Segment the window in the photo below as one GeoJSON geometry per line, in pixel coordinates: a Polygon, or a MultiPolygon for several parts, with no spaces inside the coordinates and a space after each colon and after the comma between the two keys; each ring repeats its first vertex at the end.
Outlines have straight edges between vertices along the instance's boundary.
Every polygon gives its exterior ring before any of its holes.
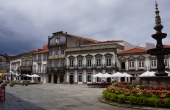
{"type": "Polygon", "coordinates": [[[107,66],[111,66],[111,59],[109,58],[106,59],[106,64],[107,66]]]}
{"type": "Polygon", "coordinates": [[[58,62],[56,60],[54,64],[55,70],[58,66],[58,62]]]}
{"type": "Polygon", "coordinates": [[[79,77],[78,82],[82,82],[82,73],[79,73],[78,79],[79,77]]]}
{"type": "Polygon", "coordinates": [[[38,73],[42,72],[41,71],[41,65],[38,65],[38,73]]]}
{"type": "Polygon", "coordinates": [[[87,67],[91,67],[91,59],[88,59],[87,62],[87,67]]]}
{"type": "Polygon", "coordinates": [[[151,68],[157,68],[157,60],[152,60],[151,63],[151,68]]]}
{"type": "Polygon", "coordinates": [[[78,60],[78,67],[82,67],[82,60],[78,60]]]}
{"type": "Polygon", "coordinates": [[[36,60],[36,55],[34,55],[34,63],[36,60]]]}
{"type": "Polygon", "coordinates": [[[73,60],[70,60],[70,67],[73,67],[73,60]]]}
{"type": "Polygon", "coordinates": [[[101,59],[97,59],[97,66],[101,66],[101,59]]]}
{"type": "Polygon", "coordinates": [[[59,54],[58,53],[58,48],[55,48],[55,55],[59,54]]]}
{"type": "Polygon", "coordinates": [[[41,55],[38,55],[38,62],[41,62],[41,55]]]}
{"type": "Polygon", "coordinates": [[[49,54],[50,55],[52,55],[52,49],[50,49],[49,54]]]}
{"type": "Polygon", "coordinates": [[[64,49],[61,49],[61,54],[64,54],[65,53],[64,49]]]}
{"type": "Polygon", "coordinates": [[[135,62],[131,61],[129,63],[129,69],[134,69],[134,63],[135,62]]]}
{"type": "Polygon", "coordinates": [[[88,73],[87,76],[87,82],[91,82],[92,77],[91,79],[91,73],[88,73]]]}
{"type": "Polygon", "coordinates": [[[144,67],[144,61],[139,61],[139,69],[145,68],[144,67]]]}
{"type": "Polygon", "coordinates": [[[101,82],[101,78],[99,77],[97,77],[97,82],[101,82]]]}
{"type": "Polygon", "coordinates": [[[165,69],[166,68],[168,68],[168,64],[167,60],[164,60],[165,69]]]}
{"type": "Polygon", "coordinates": [[[46,61],[46,54],[43,54],[43,61],[46,61]]]}
{"type": "Polygon", "coordinates": [[[62,61],[61,63],[61,67],[64,67],[64,62],[62,61]]]}
{"type": "Polygon", "coordinates": [[[33,68],[33,73],[36,73],[36,65],[34,65],[33,68]]]}
{"type": "Polygon", "coordinates": [[[47,65],[43,64],[43,73],[47,72],[46,71],[46,66],[47,65]]]}

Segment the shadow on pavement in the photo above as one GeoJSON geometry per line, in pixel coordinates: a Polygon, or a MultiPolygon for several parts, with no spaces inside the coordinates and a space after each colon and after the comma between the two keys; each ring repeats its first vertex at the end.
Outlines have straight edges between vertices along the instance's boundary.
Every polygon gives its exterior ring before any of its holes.
{"type": "Polygon", "coordinates": [[[6,97],[5,101],[0,101],[0,110],[46,110],[34,104],[29,102],[17,97],[10,93],[6,92],[6,97]]]}

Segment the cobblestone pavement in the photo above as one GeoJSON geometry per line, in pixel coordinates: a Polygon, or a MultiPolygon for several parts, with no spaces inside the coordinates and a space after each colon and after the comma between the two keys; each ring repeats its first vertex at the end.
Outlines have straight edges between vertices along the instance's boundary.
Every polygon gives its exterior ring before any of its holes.
{"type": "Polygon", "coordinates": [[[0,110],[132,110],[132,108],[128,108],[115,106],[100,102],[98,99],[102,94],[102,90],[103,92],[104,88],[90,88],[86,86],[88,85],[80,85],[60,84],[38,84],[36,85],[32,85],[26,86],[16,85],[13,87],[6,86],[6,100],[4,101],[0,101],[0,110]]]}

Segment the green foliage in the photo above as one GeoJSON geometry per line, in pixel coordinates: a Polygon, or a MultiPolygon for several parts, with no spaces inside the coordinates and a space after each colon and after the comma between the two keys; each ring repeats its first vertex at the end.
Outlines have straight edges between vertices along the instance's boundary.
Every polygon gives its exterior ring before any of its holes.
{"type": "Polygon", "coordinates": [[[105,90],[101,93],[103,94],[103,98],[106,98],[106,94],[109,92],[106,90],[105,90]]]}
{"type": "Polygon", "coordinates": [[[151,106],[160,107],[161,106],[161,102],[160,102],[159,98],[155,97],[152,97],[148,98],[148,104],[151,106]]]}
{"type": "Polygon", "coordinates": [[[130,102],[130,104],[137,104],[137,98],[139,98],[133,95],[129,95],[131,96],[128,96],[128,98],[130,102]]]}
{"type": "Polygon", "coordinates": [[[122,94],[118,95],[118,97],[117,102],[120,103],[125,103],[126,101],[126,96],[123,94],[122,94]]]}
{"type": "Polygon", "coordinates": [[[110,100],[113,101],[115,101],[116,102],[118,98],[118,95],[113,93],[110,95],[110,100]]]}
{"type": "Polygon", "coordinates": [[[170,98],[165,98],[164,101],[163,101],[165,106],[169,106],[170,104],[170,98]]]}
{"type": "Polygon", "coordinates": [[[138,85],[134,87],[129,84],[123,84],[117,83],[115,84],[110,86],[106,88],[107,89],[102,92],[104,98],[105,98],[111,101],[121,103],[127,103],[139,105],[144,105],[156,107],[170,107],[170,93],[169,89],[165,90],[157,89],[159,90],[147,89],[141,89],[143,88],[152,88],[152,86],[147,86],[145,87],[145,85],[138,85]]]}
{"type": "Polygon", "coordinates": [[[141,97],[137,97],[137,99],[136,103],[140,105],[148,103],[147,102],[147,100],[148,98],[144,96],[139,96],[141,97]]]}
{"type": "Polygon", "coordinates": [[[109,92],[106,93],[106,98],[109,99],[110,99],[111,93],[109,92]]]}

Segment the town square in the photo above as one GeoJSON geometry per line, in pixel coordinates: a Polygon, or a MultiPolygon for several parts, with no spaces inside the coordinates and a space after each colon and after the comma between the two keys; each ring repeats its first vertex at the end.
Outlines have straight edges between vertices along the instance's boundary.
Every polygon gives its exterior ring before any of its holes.
{"type": "Polygon", "coordinates": [[[168,4],[170,4],[170,1],[148,1],[144,0],[139,2],[132,0],[129,2],[121,0],[105,0],[94,0],[93,2],[82,0],[82,2],[75,0],[70,0],[69,2],[56,0],[44,1],[24,1],[19,0],[14,3],[6,1],[4,2],[0,0],[0,8],[0,15],[2,15],[0,26],[0,104],[0,109],[5,110],[86,110],[90,109],[101,110],[130,110],[134,109],[149,110],[170,110],[170,42],[169,34],[170,17],[168,4]],[[143,6],[148,7],[143,9],[143,6]]]}

